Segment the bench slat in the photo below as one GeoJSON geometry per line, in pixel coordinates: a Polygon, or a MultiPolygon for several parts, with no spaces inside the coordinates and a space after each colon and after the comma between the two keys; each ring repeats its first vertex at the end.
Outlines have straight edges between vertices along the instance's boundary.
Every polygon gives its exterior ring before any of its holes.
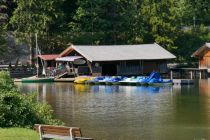
{"type": "Polygon", "coordinates": [[[69,136],[65,136],[55,135],[49,134],[45,134],[41,136],[44,138],[52,138],[56,139],[69,140],[71,138],[69,136]]]}

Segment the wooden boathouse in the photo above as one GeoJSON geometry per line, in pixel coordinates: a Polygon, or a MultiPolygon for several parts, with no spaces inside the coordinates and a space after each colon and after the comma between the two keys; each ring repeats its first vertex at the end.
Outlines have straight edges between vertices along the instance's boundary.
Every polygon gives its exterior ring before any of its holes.
{"type": "Polygon", "coordinates": [[[74,61],[74,65],[76,60],[71,58],[78,56],[83,57],[78,59],[76,63],[85,62],[80,65],[75,65],[73,66],[76,70],[77,73],[88,73],[94,75],[135,75],[146,74],[150,73],[154,71],[162,73],[168,73],[167,62],[177,57],[175,56],[157,44],[155,43],[153,44],[131,45],[102,45],[98,46],[78,45],[72,45],[62,52],[58,57],[65,57],[67,61],[74,61]]]}
{"type": "Polygon", "coordinates": [[[204,45],[197,50],[192,54],[192,57],[194,57],[198,58],[199,62],[199,69],[207,69],[209,73],[210,71],[210,43],[205,43],[204,45]]]}

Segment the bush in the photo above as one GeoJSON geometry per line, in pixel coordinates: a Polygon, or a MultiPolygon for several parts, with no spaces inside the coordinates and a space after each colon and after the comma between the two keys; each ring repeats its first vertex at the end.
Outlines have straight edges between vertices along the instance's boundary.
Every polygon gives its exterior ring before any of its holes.
{"type": "Polygon", "coordinates": [[[2,71],[1,73],[0,71],[0,94],[3,92],[7,92],[15,90],[17,90],[17,88],[15,86],[13,81],[10,77],[8,72],[6,72],[2,71]]]}
{"type": "Polygon", "coordinates": [[[60,121],[53,119],[53,112],[50,106],[49,105],[40,103],[36,101],[36,97],[35,94],[27,95],[21,94],[14,85],[14,84],[8,74],[4,72],[0,72],[0,127],[28,127],[32,128],[36,123],[47,124],[62,124],[60,121]]]}

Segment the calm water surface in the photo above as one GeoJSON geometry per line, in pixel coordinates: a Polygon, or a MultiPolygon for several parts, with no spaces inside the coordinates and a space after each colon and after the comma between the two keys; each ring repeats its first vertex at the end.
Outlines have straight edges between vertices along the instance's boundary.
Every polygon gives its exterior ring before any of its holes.
{"type": "Polygon", "coordinates": [[[208,80],[201,80],[190,86],[155,87],[133,86],[115,86],[95,85],[91,86],[85,85],[75,85],[71,83],[57,83],[35,84],[27,83],[29,84],[17,83],[17,84],[21,91],[25,93],[32,92],[38,92],[37,96],[40,101],[49,103],[52,107],[57,118],[65,122],[67,126],[77,126],[81,127],[84,135],[89,137],[93,137],[96,140],[157,140],[206,140],[210,139],[210,79],[208,80]]]}

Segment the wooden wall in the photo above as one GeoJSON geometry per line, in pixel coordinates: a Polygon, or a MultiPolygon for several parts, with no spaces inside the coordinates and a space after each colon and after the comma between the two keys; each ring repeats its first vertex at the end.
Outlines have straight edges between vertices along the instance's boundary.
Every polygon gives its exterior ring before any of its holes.
{"type": "Polygon", "coordinates": [[[101,62],[92,63],[92,69],[93,75],[102,75],[103,68],[103,64],[109,63],[111,64],[115,64],[117,69],[117,75],[137,75],[148,74],[154,71],[162,73],[166,73],[168,72],[167,65],[167,61],[165,60],[149,60],[151,61],[145,60],[133,60],[131,61],[127,61],[109,62],[101,62]],[[97,67],[95,64],[97,63],[97,67]]]}
{"type": "Polygon", "coordinates": [[[210,70],[210,51],[206,52],[206,53],[201,59],[200,57],[199,64],[199,68],[209,68],[210,70]]]}

